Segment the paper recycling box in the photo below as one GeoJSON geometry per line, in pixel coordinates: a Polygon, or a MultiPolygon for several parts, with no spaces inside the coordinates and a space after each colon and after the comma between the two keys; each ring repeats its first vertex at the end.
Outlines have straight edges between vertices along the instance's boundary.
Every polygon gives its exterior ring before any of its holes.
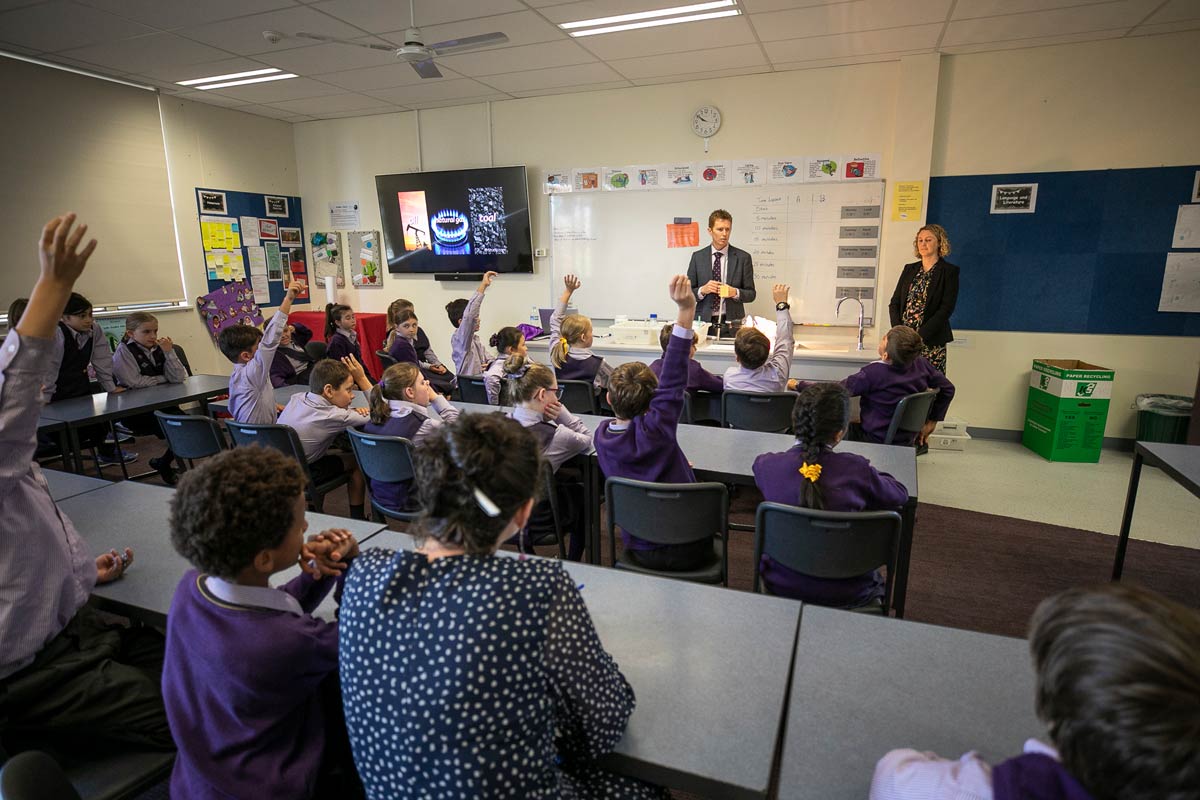
{"type": "Polygon", "coordinates": [[[1022,442],[1025,446],[1051,461],[1096,463],[1099,459],[1115,374],[1111,369],[1077,360],[1035,359],[1032,367],[1022,442]]]}

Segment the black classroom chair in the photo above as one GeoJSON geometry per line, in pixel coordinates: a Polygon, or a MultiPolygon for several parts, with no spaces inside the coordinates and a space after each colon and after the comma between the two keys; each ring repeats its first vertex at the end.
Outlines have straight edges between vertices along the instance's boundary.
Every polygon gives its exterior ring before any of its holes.
{"type": "Polygon", "coordinates": [[[26,750],[5,761],[0,757],[0,797],[4,800],[128,800],[139,796],[168,777],[174,764],[175,753],[121,748],[100,748],[82,758],[61,755],[57,758],[40,750],[26,750]]]}
{"type": "Polygon", "coordinates": [[[306,481],[305,494],[315,511],[320,512],[323,507],[324,496],[333,490],[349,483],[349,474],[341,474],[320,484],[315,483],[301,443],[297,434],[290,426],[278,424],[254,424],[229,422],[226,428],[236,448],[257,445],[276,449],[296,459],[303,469],[306,481]]]}
{"type": "Polygon", "coordinates": [[[883,443],[888,445],[893,444],[898,437],[902,440],[899,444],[911,444],[928,419],[931,407],[938,393],[937,389],[930,389],[903,397],[896,406],[883,443]]]}
{"type": "Polygon", "coordinates": [[[305,352],[314,362],[325,358],[327,349],[327,345],[324,341],[311,340],[304,347],[305,352]]]}
{"type": "Polygon", "coordinates": [[[574,414],[582,414],[599,415],[600,411],[598,401],[593,382],[577,380],[557,380],[558,385],[561,391],[560,398],[563,405],[574,414]]]}
{"type": "Polygon", "coordinates": [[[468,375],[458,374],[457,379],[458,393],[462,403],[489,404],[483,375],[468,375]]]}
{"type": "Polygon", "coordinates": [[[379,359],[384,370],[385,369],[398,363],[389,355],[387,351],[382,349],[376,351],[376,355],[379,359]]]}
{"type": "Polygon", "coordinates": [[[205,458],[215,455],[227,447],[226,438],[218,422],[206,416],[184,414],[180,415],[169,414],[156,410],[154,414],[157,419],[171,451],[179,462],[185,464],[188,469],[192,468],[194,459],[205,458]]]}
{"type": "Polygon", "coordinates": [[[370,489],[370,481],[393,483],[411,480],[415,477],[411,459],[412,441],[401,437],[369,434],[351,427],[347,432],[359,467],[367,481],[367,489],[372,509],[386,520],[393,519],[405,522],[413,522],[418,516],[417,510],[392,509],[378,502],[370,489]]]}
{"type": "Polygon", "coordinates": [[[798,394],[790,391],[767,393],[761,393],[725,390],[721,398],[721,427],[775,433],[791,433],[792,414],[798,394]]]}

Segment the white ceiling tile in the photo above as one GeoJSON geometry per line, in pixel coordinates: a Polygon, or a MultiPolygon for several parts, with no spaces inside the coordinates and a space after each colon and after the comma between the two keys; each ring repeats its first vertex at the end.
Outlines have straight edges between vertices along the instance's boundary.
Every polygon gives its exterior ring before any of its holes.
{"type": "Polygon", "coordinates": [[[80,3],[131,19],[153,27],[166,30],[187,26],[200,25],[221,20],[294,6],[291,0],[75,0],[80,3]]]}
{"type": "Polygon", "coordinates": [[[775,70],[779,72],[825,68],[894,61],[898,61],[905,56],[927,53],[929,50],[918,50],[845,57],[841,58],[821,59],[799,62],[780,63],[775,65],[775,70]]]}
{"type": "Polygon", "coordinates": [[[462,74],[474,77],[532,69],[547,69],[596,61],[594,57],[574,41],[563,40],[522,46],[485,50],[477,52],[439,57],[437,61],[440,67],[449,67],[462,74]]]}
{"type": "MultiPolygon", "coordinates": [[[[369,32],[395,31],[408,28],[410,24],[409,3],[402,0],[321,0],[312,6],[369,32]]],[[[523,11],[526,6],[517,0],[418,0],[415,4],[415,21],[419,28],[467,19],[523,11]]]]}
{"type": "Polygon", "coordinates": [[[269,104],[273,107],[288,111],[292,114],[304,114],[314,116],[320,116],[326,113],[334,113],[372,108],[377,108],[384,104],[376,98],[349,92],[345,93],[280,102],[269,104]]]}
{"type": "Polygon", "coordinates": [[[439,69],[444,77],[440,79],[423,79],[414,70],[411,64],[396,61],[384,66],[351,70],[314,76],[321,80],[337,86],[356,91],[383,89],[425,82],[436,82],[455,79],[463,76],[440,64],[443,59],[438,59],[439,69]]]}
{"type": "Polygon", "coordinates": [[[635,85],[642,86],[707,80],[717,78],[766,73],[772,70],[768,65],[695,72],[687,75],[675,75],[651,77],[632,80],[635,85]]]}
{"type": "Polygon", "coordinates": [[[393,104],[412,107],[421,102],[437,101],[471,97],[479,97],[496,94],[495,90],[477,81],[469,79],[456,79],[454,80],[424,80],[417,84],[370,91],[367,94],[393,104]]]}
{"type": "Polygon", "coordinates": [[[572,0],[524,0],[525,4],[533,8],[547,8],[572,2],[572,0]]]}
{"type": "Polygon", "coordinates": [[[270,82],[223,88],[219,90],[222,95],[247,101],[252,103],[265,104],[331,94],[339,88],[314,80],[304,77],[270,82]]]}
{"type": "Polygon", "coordinates": [[[248,113],[280,120],[286,120],[292,117],[299,116],[294,112],[286,111],[270,106],[253,104],[240,107],[235,110],[248,113]]]}
{"type": "Polygon", "coordinates": [[[128,72],[141,73],[153,69],[217,61],[229,57],[229,53],[168,33],[159,33],[128,40],[114,40],[64,52],[63,55],[103,66],[128,72]]]}
{"type": "Polygon", "coordinates": [[[735,17],[619,32],[579,38],[577,42],[604,60],[639,57],[649,54],[690,51],[755,42],[754,34],[745,16],[735,17]]]}
{"type": "Polygon", "coordinates": [[[919,26],[797,39],[764,43],[768,56],[773,64],[833,58],[934,48],[943,27],[940,23],[919,26]]]}
{"type": "Polygon", "coordinates": [[[184,99],[232,108],[247,105],[247,101],[235,98],[227,97],[216,92],[189,91],[180,93],[175,96],[184,99]]]}
{"type": "Polygon", "coordinates": [[[953,21],[948,25],[942,44],[948,46],[1003,41],[1036,37],[1108,30],[1124,27],[1128,29],[1139,23],[1158,5],[1159,0],[1121,0],[1123,1],[1072,8],[970,20],[953,21]]]}
{"type": "Polygon", "coordinates": [[[251,55],[303,46],[310,46],[310,42],[302,39],[286,39],[274,45],[264,40],[263,31],[274,30],[290,36],[300,31],[342,38],[352,39],[362,36],[364,32],[352,26],[307,7],[296,6],[286,9],[179,29],[177,34],[241,55],[251,55]]]}
{"type": "Polygon", "coordinates": [[[1157,24],[1200,19],[1200,2],[1196,0],[1170,0],[1147,20],[1147,24],[1157,24]]]}
{"type": "Polygon", "coordinates": [[[845,0],[741,0],[740,4],[748,13],[753,14],[807,7],[845,2],[845,0]]]}
{"type": "Polygon", "coordinates": [[[231,74],[265,68],[269,65],[257,60],[239,57],[222,59],[217,61],[194,64],[154,66],[142,71],[140,74],[153,79],[171,82],[183,81],[220,75],[231,74]]]}
{"type": "Polygon", "coordinates": [[[898,3],[893,0],[857,0],[851,2],[754,15],[749,17],[761,41],[769,41],[945,22],[952,0],[926,0],[898,3]]]}
{"type": "Polygon", "coordinates": [[[1092,31],[1083,33],[1025,38],[998,42],[986,42],[973,44],[944,46],[939,50],[944,54],[951,55],[1017,49],[1119,38],[1125,35],[1126,29],[1120,28],[1106,31],[1092,31]]]}
{"type": "Polygon", "coordinates": [[[395,55],[387,52],[344,44],[330,43],[275,52],[259,53],[257,59],[284,70],[307,76],[353,69],[385,66],[396,63],[395,55]]]}
{"type": "MultiPolygon", "coordinates": [[[[542,19],[534,11],[525,11],[517,13],[506,14],[437,25],[420,25],[426,44],[430,44],[470,36],[494,32],[504,33],[510,39],[505,46],[521,45],[567,38],[558,28],[542,19]]],[[[404,30],[400,29],[383,35],[386,40],[397,44],[401,43],[404,30]]]]}
{"type": "Polygon", "coordinates": [[[666,8],[700,2],[704,0],[578,0],[547,8],[541,11],[546,18],[557,24],[587,20],[655,9],[666,8]]]}
{"type": "Polygon", "coordinates": [[[631,84],[627,81],[613,81],[593,84],[516,92],[512,92],[513,96],[521,98],[527,98],[550,95],[567,94],[615,89],[629,88],[631,84]]]}
{"type": "Polygon", "coordinates": [[[769,67],[759,44],[749,44],[698,51],[646,56],[638,58],[610,61],[610,65],[622,75],[632,80],[661,76],[676,76],[697,72],[749,67],[769,67]]]}
{"type": "Polygon", "coordinates": [[[59,64],[105,75],[117,77],[122,77],[130,74],[125,71],[107,67],[90,62],[65,56],[61,54],[44,53],[38,54],[37,58],[55,64],[59,64]]]}
{"type": "Polygon", "coordinates": [[[408,108],[419,109],[430,109],[474,104],[492,101],[498,101],[511,99],[508,95],[496,93],[480,96],[456,99],[440,100],[431,100],[412,103],[408,108]]]}
{"type": "Polygon", "coordinates": [[[76,5],[65,0],[50,2],[0,13],[0,37],[5,41],[46,52],[56,52],[112,40],[153,33],[154,29],[96,9],[76,5]]]}
{"type": "Polygon", "coordinates": [[[1108,2],[1112,0],[958,0],[953,12],[952,18],[957,20],[1050,10],[1061,8],[1086,5],[1099,2],[1108,2]]]}
{"type": "Polygon", "coordinates": [[[605,82],[619,80],[623,77],[605,64],[597,62],[588,64],[576,65],[550,70],[534,70],[489,76],[485,81],[490,85],[504,92],[527,91],[536,89],[549,88],[605,82]]]}
{"type": "Polygon", "coordinates": [[[1167,23],[1151,24],[1139,26],[1127,34],[1130,36],[1162,35],[1192,30],[1200,28],[1200,18],[1186,21],[1167,23]]]}
{"type": "MultiPolygon", "coordinates": [[[[382,105],[372,108],[352,111],[315,113],[307,116],[286,118],[289,122],[294,121],[349,118],[401,113],[410,109],[389,105],[382,105]]],[[[456,103],[461,101],[452,101],[456,103]]]]}

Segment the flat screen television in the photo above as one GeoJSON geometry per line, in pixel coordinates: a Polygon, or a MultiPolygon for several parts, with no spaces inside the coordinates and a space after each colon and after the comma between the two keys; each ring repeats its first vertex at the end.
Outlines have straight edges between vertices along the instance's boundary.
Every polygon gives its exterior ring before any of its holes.
{"type": "Polygon", "coordinates": [[[389,273],[437,273],[439,277],[452,278],[474,276],[490,270],[505,273],[533,272],[533,255],[526,170],[524,166],[502,167],[393,174],[375,176],[389,273]]]}

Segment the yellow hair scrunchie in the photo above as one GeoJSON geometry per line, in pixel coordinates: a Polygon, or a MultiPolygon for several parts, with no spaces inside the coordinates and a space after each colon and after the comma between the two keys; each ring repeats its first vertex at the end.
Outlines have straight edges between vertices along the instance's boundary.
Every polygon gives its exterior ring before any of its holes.
{"type": "Polygon", "coordinates": [[[814,483],[817,482],[822,470],[821,464],[810,464],[803,462],[799,470],[800,475],[804,478],[814,483]]]}
{"type": "Polygon", "coordinates": [[[560,340],[562,344],[564,351],[564,355],[568,354],[570,345],[566,337],[560,336],[560,340]]]}

